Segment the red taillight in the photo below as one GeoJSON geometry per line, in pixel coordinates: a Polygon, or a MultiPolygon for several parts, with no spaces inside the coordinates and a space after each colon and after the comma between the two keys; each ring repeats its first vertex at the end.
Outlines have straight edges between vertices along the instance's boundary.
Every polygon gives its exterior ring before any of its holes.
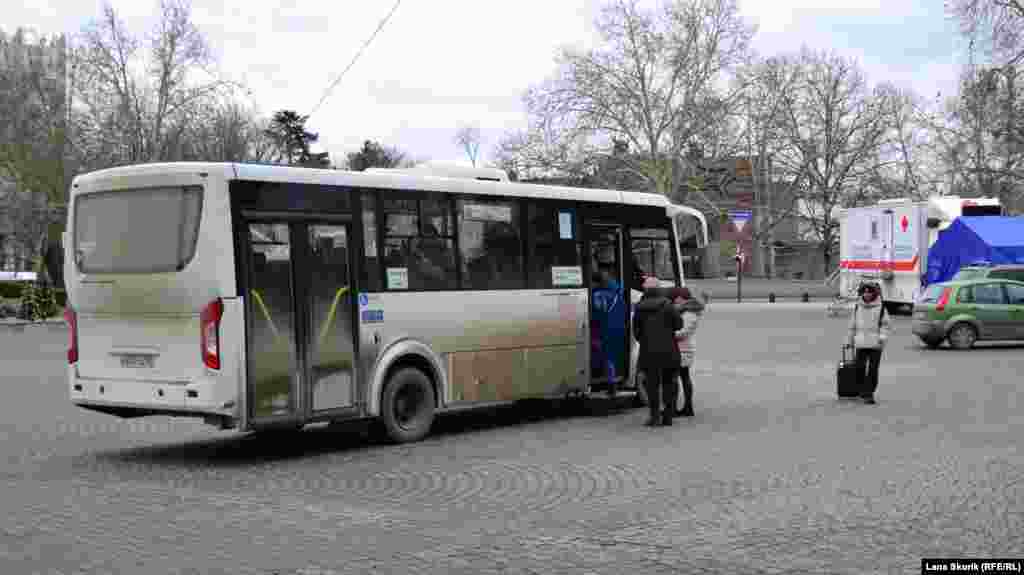
{"type": "Polygon", "coordinates": [[[69,364],[73,364],[77,362],[78,358],[77,333],[77,313],[69,307],[64,310],[64,317],[68,326],[69,336],[69,346],[67,352],[67,359],[69,364]]]}
{"type": "Polygon", "coordinates": [[[951,288],[945,287],[937,303],[936,310],[939,311],[943,311],[949,300],[952,292],[951,288]]]}
{"type": "Polygon", "coordinates": [[[223,305],[221,300],[217,299],[206,306],[201,313],[201,354],[205,365],[211,369],[220,369],[219,338],[219,327],[223,312],[223,305]]]}

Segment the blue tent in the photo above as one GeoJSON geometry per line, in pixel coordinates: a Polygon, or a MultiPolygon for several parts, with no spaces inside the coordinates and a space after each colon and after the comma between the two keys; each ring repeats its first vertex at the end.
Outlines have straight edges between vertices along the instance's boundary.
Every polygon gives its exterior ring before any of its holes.
{"type": "Polygon", "coordinates": [[[927,267],[926,284],[948,281],[964,266],[983,261],[993,264],[1024,264],[1024,217],[979,216],[975,217],[959,217],[945,230],[939,233],[939,237],[929,250],[927,267]]]}

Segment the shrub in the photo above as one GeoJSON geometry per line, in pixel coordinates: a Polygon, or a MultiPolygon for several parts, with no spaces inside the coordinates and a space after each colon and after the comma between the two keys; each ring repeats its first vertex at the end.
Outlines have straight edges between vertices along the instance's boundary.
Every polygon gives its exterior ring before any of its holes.
{"type": "Polygon", "coordinates": [[[54,290],[51,286],[38,282],[31,282],[26,284],[21,297],[20,315],[24,320],[35,321],[45,319],[56,315],[58,310],[54,294],[54,290]]]}
{"type": "Polygon", "coordinates": [[[26,282],[16,281],[4,281],[0,283],[0,299],[18,299],[20,298],[26,282]]]}

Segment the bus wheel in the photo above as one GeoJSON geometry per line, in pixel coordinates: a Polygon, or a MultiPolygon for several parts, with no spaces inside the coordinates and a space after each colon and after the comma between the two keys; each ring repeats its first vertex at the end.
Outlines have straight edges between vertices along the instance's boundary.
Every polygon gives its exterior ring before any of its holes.
{"type": "Polygon", "coordinates": [[[385,388],[381,404],[381,421],[389,438],[396,443],[416,442],[426,436],[430,429],[435,415],[435,395],[429,378],[417,368],[401,368],[392,375],[385,388]]]}

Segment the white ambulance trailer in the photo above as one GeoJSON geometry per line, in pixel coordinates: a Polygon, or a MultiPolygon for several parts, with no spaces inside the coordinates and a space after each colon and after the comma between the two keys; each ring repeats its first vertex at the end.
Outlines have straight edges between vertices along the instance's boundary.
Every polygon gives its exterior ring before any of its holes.
{"type": "Polygon", "coordinates": [[[870,206],[834,210],[833,219],[840,225],[840,294],[852,298],[860,282],[871,278],[882,286],[882,295],[890,312],[901,311],[909,313],[922,289],[923,277],[927,271],[927,251],[938,238],[938,234],[960,216],[1002,216],[1003,208],[998,198],[961,198],[957,196],[936,196],[923,201],[917,201],[907,198],[887,199],[870,206]]]}

